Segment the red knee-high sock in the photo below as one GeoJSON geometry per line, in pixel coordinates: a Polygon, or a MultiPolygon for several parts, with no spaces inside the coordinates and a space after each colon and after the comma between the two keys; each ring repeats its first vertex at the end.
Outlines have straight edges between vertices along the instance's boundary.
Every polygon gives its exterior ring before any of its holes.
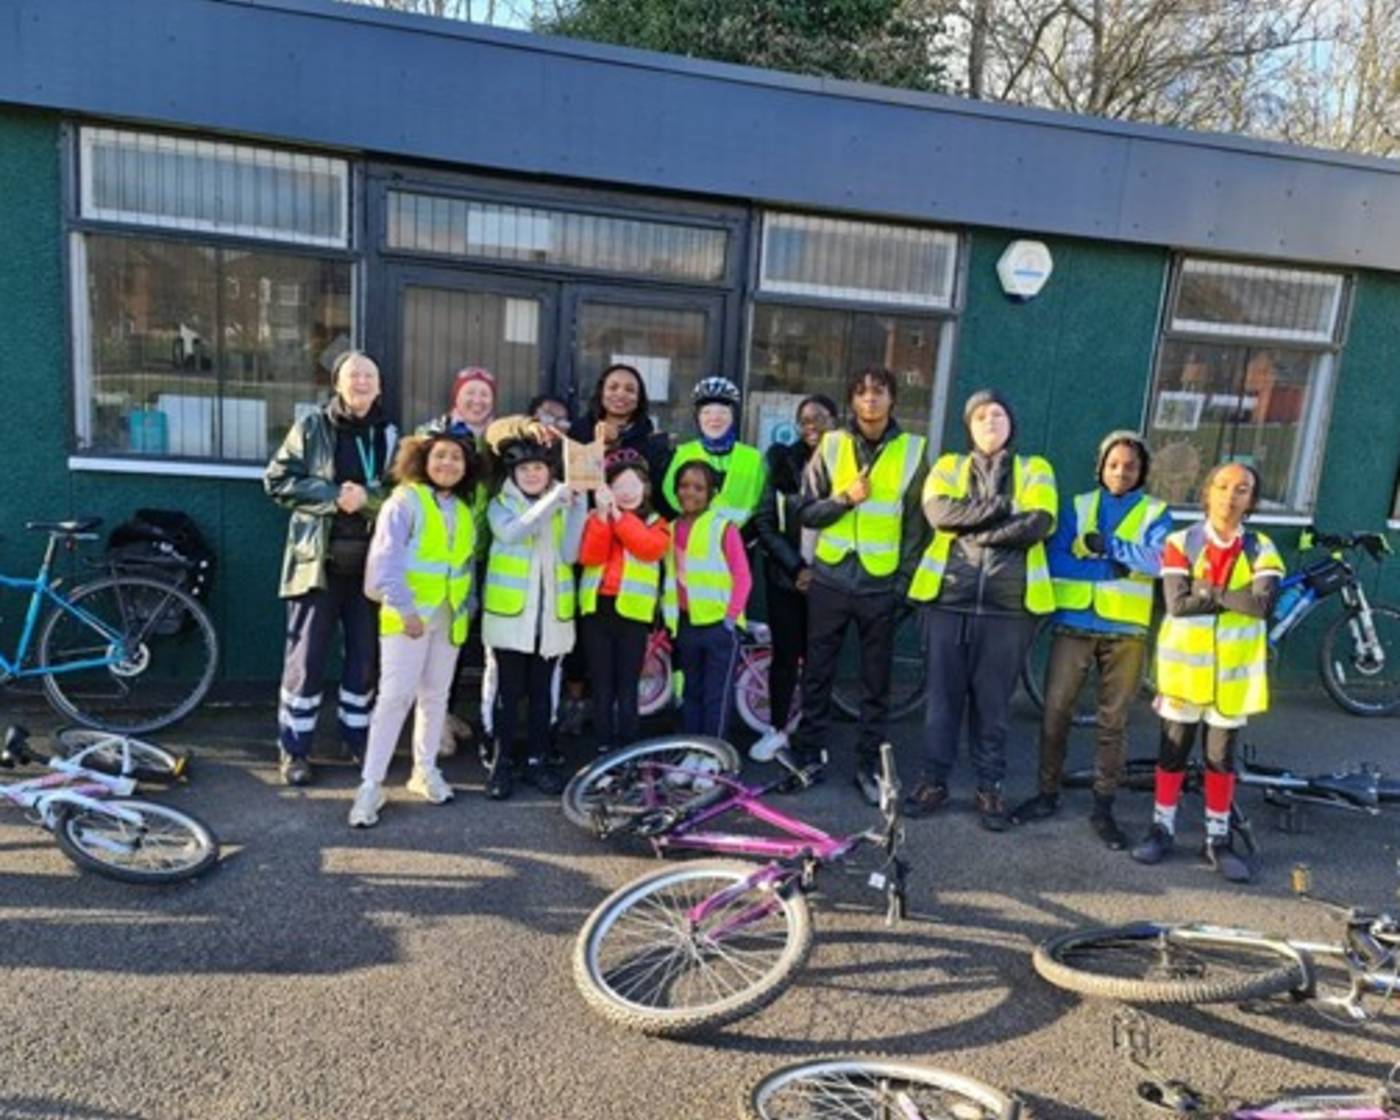
{"type": "Polygon", "coordinates": [[[1206,834],[1211,837],[1223,837],[1229,835],[1229,820],[1236,782],[1236,774],[1207,769],[1204,781],[1204,795],[1206,814],[1206,834]]]}
{"type": "Polygon", "coordinates": [[[1176,810],[1185,778],[1185,771],[1168,771],[1159,766],[1155,770],[1155,795],[1154,822],[1170,832],[1174,832],[1176,810]]]}

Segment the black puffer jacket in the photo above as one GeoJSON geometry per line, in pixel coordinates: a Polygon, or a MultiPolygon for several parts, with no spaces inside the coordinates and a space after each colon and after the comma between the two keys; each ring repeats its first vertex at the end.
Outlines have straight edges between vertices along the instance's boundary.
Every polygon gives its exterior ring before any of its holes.
{"type": "Polygon", "coordinates": [[[1025,613],[1026,550],[1049,537],[1055,525],[1051,515],[1042,511],[1012,512],[1014,452],[1009,446],[989,457],[973,450],[967,497],[960,499],[932,496],[924,504],[925,516],[933,528],[955,532],[938,597],[933,604],[936,608],[967,613],[1011,615],[1025,613]]]}
{"type": "MultiPolygon", "coordinates": [[[[637,451],[646,461],[650,477],[653,506],[665,516],[671,516],[673,512],[663,508],[665,504],[661,495],[662,485],[672,452],[670,437],[666,433],[657,431],[653,420],[647,415],[635,419],[621,432],[617,446],[637,451]]],[[[587,443],[593,440],[598,418],[590,410],[569,426],[569,437],[577,442],[587,443]]]]}
{"type": "Polygon", "coordinates": [[[797,513],[803,472],[813,451],[800,441],[794,445],[774,444],[767,451],[767,479],[759,504],[752,521],[763,556],[765,577],[771,586],[784,591],[796,591],[795,578],[806,564],[801,553],[802,526],[797,513]]]}

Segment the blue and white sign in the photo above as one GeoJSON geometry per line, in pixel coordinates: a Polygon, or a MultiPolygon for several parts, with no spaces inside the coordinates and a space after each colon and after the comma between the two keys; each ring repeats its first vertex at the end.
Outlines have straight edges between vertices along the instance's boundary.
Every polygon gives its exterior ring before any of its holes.
{"type": "Polygon", "coordinates": [[[1010,243],[998,261],[997,272],[1002,288],[1007,295],[1017,299],[1028,300],[1038,295],[1053,271],[1053,260],[1048,248],[1043,242],[1032,240],[1017,240],[1010,243]]]}

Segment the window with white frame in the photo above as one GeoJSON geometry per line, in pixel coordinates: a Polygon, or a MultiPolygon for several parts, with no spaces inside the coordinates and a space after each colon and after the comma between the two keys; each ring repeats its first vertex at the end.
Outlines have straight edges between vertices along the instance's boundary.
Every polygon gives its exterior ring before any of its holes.
{"type": "Polygon", "coordinates": [[[750,320],[746,438],[761,446],[795,438],[794,413],[803,397],[817,392],[831,397],[843,411],[846,382],[852,372],[874,365],[891,369],[898,381],[895,415],[903,428],[925,434],[934,422],[936,391],[948,364],[960,241],[955,233],[934,228],[773,211],[763,216],[759,285],[750,320]]]}
{"type": "Polygon", "coordinates": [[[1261,476],[1259,511],[1303,515],[1311,513],[1329,413],[1347,289],[1346,277],[1339,273],[1184,257],[1176,263],[1144,429],[1153,453],[1150,488],[1177,507],[1197,503],[1200,484],[1212,466],[1226,459],[1250,464],[1261,476]]]}
{"type": "Polygon", "coordinates": [[[172,458],[248,465],[265,462],[295,418],[326,398],[332,360],[355,339],[348,163],[341,159],[235,143],[86,126],[78,132],[78,216],[71,233],[76,449],[78,456],[172,458]]]}

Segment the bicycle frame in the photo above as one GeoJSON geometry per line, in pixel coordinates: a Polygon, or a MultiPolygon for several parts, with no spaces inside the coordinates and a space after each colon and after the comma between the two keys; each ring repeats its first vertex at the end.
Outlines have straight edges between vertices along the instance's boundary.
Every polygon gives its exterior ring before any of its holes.
{"type": "Polygon", "coordinates": [[[26,667],[30,644],[39,623],[42,605],[47,602],[77,619],[107,640],[110,645],[120,647],[124,644],[123,636],[80,607],[75,606],[56,590],[57,581],[49,581],[55,542],[52,537],[37,575],[32,579],[17,578],[0,574],[0,587],[29,592],[30,597],[14,657],[10,659],[0,650],[0,679],[22,679],[105,667],[120,663],[122,658],[116,650],[111,650],[104,656],[66,662],[60,665],[26,667]]]}
{"type": "Polygon", "coordinates": [[[136,789],[136,782],[129,778],[117,777],[90,770],[60,758],[49,758],[46,763],[50,772],[34,778],[0,785],[0,797],[26,809],[34,809],[45,828],[53,828],[58,806],[65,805],[98,810],[136,826],[142,823],[140,815],[108,802],[105,798],[129,796],[136,789]]]}

